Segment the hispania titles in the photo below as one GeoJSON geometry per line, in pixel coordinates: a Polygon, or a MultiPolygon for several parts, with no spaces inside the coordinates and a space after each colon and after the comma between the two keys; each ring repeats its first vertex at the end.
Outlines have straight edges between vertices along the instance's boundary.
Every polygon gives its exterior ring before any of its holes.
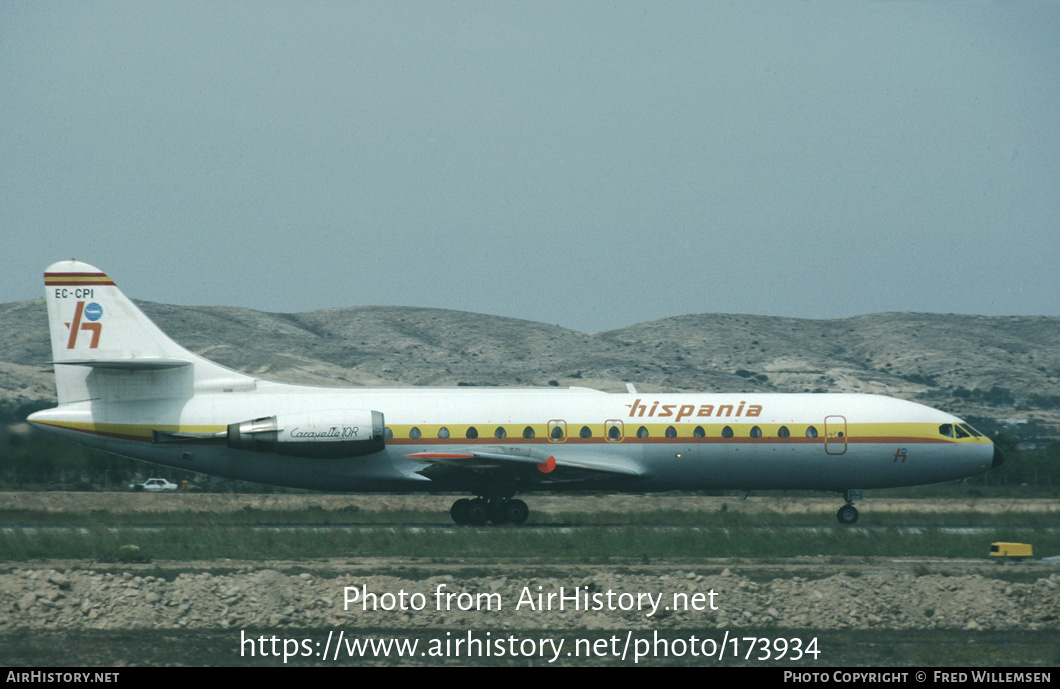
{"type": "Polygon", "coordinates": [[[700,405],[686,404],[661,404],[657,401],[652,402],[650,407],[638,398],[632,404],[624,405],[630,408],[629,417],[655,417],[659,418],[672,417],[677,421],[690,417],[728,417],[732,416],[741,417],[759,417],[762,411],[762,406],[756,404],[746,405],[745,401],[740,401],[738,405],[726,404],[719,405],[707,404],[700,405]]]}

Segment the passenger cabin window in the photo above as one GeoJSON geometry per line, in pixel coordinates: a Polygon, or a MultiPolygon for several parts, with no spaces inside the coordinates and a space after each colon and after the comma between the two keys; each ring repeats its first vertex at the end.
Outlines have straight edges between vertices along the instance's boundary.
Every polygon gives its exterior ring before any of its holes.
{"type": "Polygon", "coordinates": [[[495,430],[494,435],[496,439],[502,439],[506,438],[506,430],[502,427],[498,426],[495,430]]]}
{"type": "Polygon", "coordinates": [[[619,439],[621,436],[621,431],[617,425],[612,425],[609,429],[607,434],[610,439],[615,440],[619,439]]]}
{"type": "Polygon", "coordinates": [[[445,427],[441,427],[438,432],[438,439],[448,439],[450,436],[450,431],[445,427]]]}
{"type": "Polygon", "coordinates": [[[526,426],[523,431],[523,437],[526,439],[531,439],[535,437],[535,433],[534,429],[530,426],[526,426]]]}
{"type": "Polygon", "coordinates": [[[638,429],[636,434],[638,438],[645,439],[649,437],[649,430],[644,426],[638,427],[638,429]]]}
{"type": "Polygon", "coordinates": [[[388,426],[386,426],[384,430],[384,436],[386,440],[389,440],[393,438],[393,433],[392,429],[388,426]]]}
{"type": "Polygon", "coordinates": [[[412,427],[409,432],[409,439],[420,439],[421,435],[421,430],[417,427],[412,427]]]}
{"type": "Polygon", "coordinates": [[[693,432],[693,437],[698,438],[705,438],[705,431],[702,426],[697,426],[693,432]]]}
{"type": "Polygon", "coordinates": [[[562,426],[556,425],[551,429],[550,435],[553,440],[558,440],[563,439],[564,435],[562,426]]]}
{"type": "Polygon", "coordinates": [[[806,430],[805,434],[807,438],[813,439],[818,437],[818,433],[817,429],[813,426],[809,426],[806,430]]]}
{"type": "Polygon", "coordinates": [[[790,430],[785,426],[781,426],[778,430],[778,437],[782,438],[786,438],[790,437],[790,430]]]}
{"type": "Polygon", "coordinates": [[[665,437],[670,438],[677,438],[677,432],[674,426],[668,426],[665,431],[665,437]]]}
{"type": "Polygon", "coordinates": [[[478,430],[474,427],[468,427],[466,434],[466,438],[471,439],[478,439],[478,430]]]}
{"type": "Polygon", "coordinates": [[[731,438],[735,435],[733,429],[729,426],[725,426],[722,431],[722,438],[731,438]]]}
{"type": "Polygon", "coordinates": [[[592,437],[592,433],[591,429],[587,426],[583,426],[581,429],[579,434],[581,438],[587,439],[592,437]]]}
{"type": "Polygon", "coordinates": [[[762,431],[760,427],[754,425],[750,431],[750,438],[762,438],[762,431]]]}

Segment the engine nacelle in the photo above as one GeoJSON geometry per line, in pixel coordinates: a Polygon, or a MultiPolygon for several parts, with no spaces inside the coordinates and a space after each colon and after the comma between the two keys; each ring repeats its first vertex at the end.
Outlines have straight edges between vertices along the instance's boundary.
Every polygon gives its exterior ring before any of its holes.
{"type": "Polygon", "coordinates": [[[290,414],[260,418],[228,425],[227,446],[236,449],[314,458],[341,458],[361,456],[379,452],[385,448],[384,419],[382,412],[368,410],[330,411],[290,414]]]}

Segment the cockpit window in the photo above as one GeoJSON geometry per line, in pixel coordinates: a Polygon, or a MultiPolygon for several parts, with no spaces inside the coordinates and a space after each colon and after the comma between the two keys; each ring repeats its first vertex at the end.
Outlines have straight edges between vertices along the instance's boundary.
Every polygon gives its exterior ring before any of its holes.
{"type": "Polygon", "coordinates": [[[955,425],[956,438],[963,438],[970,437],[970,433],[969,433],[960,425],[955,425]]]}
{"type": "Polygon", "coordinates": [[[943,424],[939,426],[939,431],[940,435],[951,438],[954,437],[953,424],[943,424]]]}
{"type": "Polygon", "coordinates": [[[973,427],[967,424],[961,424],[960,428],[963,428],[969,432],[969,433],[975,437],[984,437],[983,434],[978,431],[973,427]]]}

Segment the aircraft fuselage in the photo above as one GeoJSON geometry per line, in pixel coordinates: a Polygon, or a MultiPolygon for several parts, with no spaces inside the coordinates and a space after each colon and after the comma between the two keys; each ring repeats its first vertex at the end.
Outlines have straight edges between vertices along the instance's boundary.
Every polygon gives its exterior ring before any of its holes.
{"type": "Polygon", "coordinates": [[[613,394],[581,388],[331,388],[276,383],[226,368],[186,350],[161,331],[99,269],[73,260],[49,266],[45,280],[58,407],[31,415],[31,423],[76,442],[145,461],[218,476],[285,486],[335,491],[469,491],[480,497],[458,500],[450,510],[457,523],[520,523],[527,518],[527,506],[513,495],[538,489],[624,491],[806,489],[844,492],[848,503],[837,515],[847,525],[858,519],[852,503],[863,489],[936,483],[972,476],[998,465],[1003,459],[992,443],[958,418],[923,405],[881,396],[853,394],[613,394]]]}

